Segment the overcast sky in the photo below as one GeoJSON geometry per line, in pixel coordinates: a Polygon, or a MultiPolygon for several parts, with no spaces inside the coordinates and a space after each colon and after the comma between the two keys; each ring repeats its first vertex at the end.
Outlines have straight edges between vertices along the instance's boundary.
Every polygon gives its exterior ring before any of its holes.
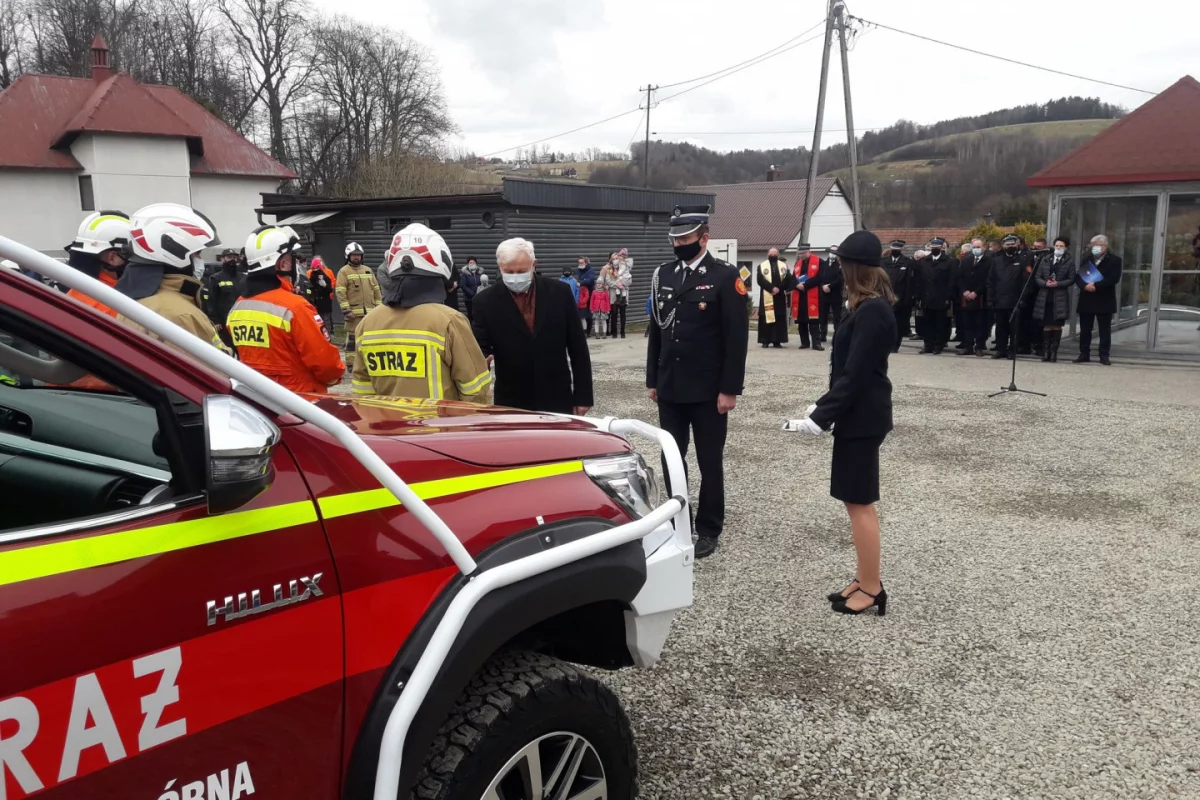
{"type": "MultiPolygon", "coordinates": [[[[453,117],[463,133],[452,144],[483,154],[511,155],[511,148],[636,108],[647,81],[663,86],[701,76],[762,53],[821,23],[826,0],[314,0],[320,8],[370,22],[384,21],[429,47],[436,56],[453,117]]],[[[1200,5],[1193,0],[1163,0],[1152,5],[1112,4],[1113,12],[1090,0],[1010,0],[1002,5],[966,0],[848,0],[850,12],[865,19],[1044,66],[1158,92],[1189,72],[1200,78],[1200,5]]],[[[886,30],[872,29],[860,34],[849,55],[858,133],[905,118],[924,123],[1070,95],[1095,96],[1133,109],[1149,95],[1055,75],[924,42],[886,30]]],[[[760,135],[743,132],[812,130],[815,114],[822,42],[816,40],[653,108],[650,128],[663,140],[687,141],[720,150],[811,145],[811,133],[760,135]]],[[[622,151],[645,132],[640,110],[603,125],[551,140],[552,149],[567,152],[593,146],[622,151]]],[[[838,53],[834,50],[827,106],[825,143],[844,137],[845,119],[838,53]]],[[[661,98],[695,85],[661,90],[661,98]]]]}

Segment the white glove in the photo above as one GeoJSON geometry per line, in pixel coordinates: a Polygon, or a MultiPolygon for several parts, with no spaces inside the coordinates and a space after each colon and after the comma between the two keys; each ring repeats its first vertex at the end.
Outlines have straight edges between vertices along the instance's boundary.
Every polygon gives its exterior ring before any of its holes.
{"type": "Polygon", "coordinates": [[[826,432],[822,428],[809,418],[797,420],[785,420],[782,430],[789,432],[796,432],[814,436],[820,436],[826,432]]]}

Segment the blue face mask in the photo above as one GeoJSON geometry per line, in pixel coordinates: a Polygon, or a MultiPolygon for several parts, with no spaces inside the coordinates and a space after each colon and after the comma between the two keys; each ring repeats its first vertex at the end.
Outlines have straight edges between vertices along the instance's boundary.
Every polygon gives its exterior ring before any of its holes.
{"type": "Polygon", "coordinates": [[[974,247],[971,251],[975,257],[980,257],[983,252],[982,248],[974,247]]]}
{"type": "Polygon", "coordinates": [[[1104,251],[1102,246],[1098,245],[1094,245],[1091,249],[1091,252],[1094,257],[1098,257],[1102,255],[1104,251]]]}

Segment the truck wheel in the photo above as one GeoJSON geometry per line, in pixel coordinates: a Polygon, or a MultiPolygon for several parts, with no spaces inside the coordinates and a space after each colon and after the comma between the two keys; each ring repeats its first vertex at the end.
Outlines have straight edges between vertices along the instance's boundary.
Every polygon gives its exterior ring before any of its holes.
{"type": "Polygon", "coordinates": [[[628,719],[612,690],[576,667],[536,653],[511,652],[494,655],[472,679],[434,741],[412,797],[422,800],[629,800],[636,797],[637,753],[628,719]]]}

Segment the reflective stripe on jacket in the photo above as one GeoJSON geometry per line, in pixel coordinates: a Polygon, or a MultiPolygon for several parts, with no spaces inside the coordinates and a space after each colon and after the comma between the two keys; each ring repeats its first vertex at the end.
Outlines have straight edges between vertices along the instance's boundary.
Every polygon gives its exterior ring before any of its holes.
{"type": "Polygon", "coordinates": [[[461,313],[442,304],[426,303],[412,308],[380,307],[368,314],[357,329],[358,352],[353,375],[353,392],[358,395],[378,395],[457,400],[486,404],[490,402],[491,375],[489,367],[465,317],[461,313]]]}
{"type": "Polygon", "coordinates": [[[303,298],[283,286],[238,301],[229,314],[227,325],[241,361],[294,392],[325,393],[329,385],[340,380],[346,370],[337,347],[331,343],[315,308],[303,298]]]}
{"type": "Polygon", "coordinates": [[[380,288],[375,276],[365,264],[357,266],[345,264],[337,275],[335,292],[339,306],[344,314],[351,314],[361,319],[367,313],[381,304],[382,300],[380,288]]]}

